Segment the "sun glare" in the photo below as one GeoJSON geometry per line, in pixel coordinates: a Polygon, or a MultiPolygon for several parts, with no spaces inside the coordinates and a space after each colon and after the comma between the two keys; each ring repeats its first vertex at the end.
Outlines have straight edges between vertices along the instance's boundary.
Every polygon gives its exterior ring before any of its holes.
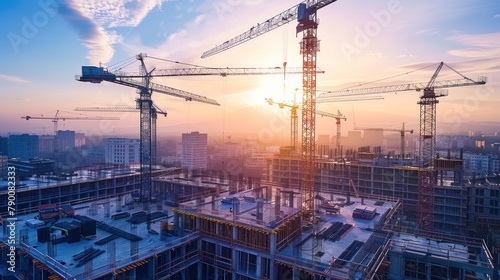
{"type": "MultiPolygon", "coordinates": [[[[299,77],[287,77],[284,80],[283,76],[267,76],[261,78],[258,87],[254,90],[255,96],[254,100],[257,106],[259,104],[264,104],[265,100],[271,98],[277,102],[283,102],[293,104],[294,94],[297,88],[301,89],[301,81],[299,77]]],[[[296,102],[300,102],[300,89],[297,93],[296,102]]]]}

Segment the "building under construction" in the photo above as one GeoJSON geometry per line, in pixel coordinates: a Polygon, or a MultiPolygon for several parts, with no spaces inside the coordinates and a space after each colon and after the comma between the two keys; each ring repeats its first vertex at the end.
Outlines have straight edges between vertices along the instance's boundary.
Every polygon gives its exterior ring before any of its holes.
{"type": "MultiPolygon", "coordinates": [[[[165,173],[152,181],[157,194],[176,194],[171,197],[158,195],[157,200],[146,204],[134,199],[133,194],[108,191],[109,195],[98,200],[88,200],[78,204],[63,198],[62,189],[80,187],[87,181],[99,195],[101,190],[117,188],[128,183],[118,184],[119,175],[107,184],[91,180],[52,187],[51,197],[44,198],[17,216],[14,234],[4,214],[1,244],[1,260],[0,273],[7,279],[404,279],[421,279],[424,274],[433,279],[494,279],[495,271],[489,251],[482,241],[467,238],[451,240],[438,236],[422,238],[408,231],[401,210],[401,200],[374,195],[361,194],[357,197],[324,192],[315,192],[315,220],[304,220],[301,210],[301,194],[293,190],[280,188],[249,178],[229,178],[208,173],[201,176],[183,173],[165,173]],[[8,270],[11,250],[9,238],[15,236],[15,272],[8,270]]],[[[51,186],[31,189],[44,194],[51,186]]]]}
{"type": "MultiPolygon", "coordinates": [[[[315,178],[315,190],[323,192],[354,196],[356,190],[361,195],[374,195],[401,199],[402,207],[408,226],[415,227],[417,219],[416,215],[419,205],[419,177],[423,171],[420,167],[379,164],[372,158],[367,160],[364,153],[355,158],[347,161],[343,160],[327,159],[318,160],[318,168],[315,178]]],[[[463,160],[440,158],[436,160],[436,180],[433,190],[433,231],[443,233],[465,235],[469,233],[476,214],[485,214],[498,215],[498,206],[500,196],[494,191],[486,198],[487,204],[483,206],[485,200],[484,195],[480,197],[486,187],[484,184],[472,184],[463,182],[463,160]]],[[[299,189],[301,181],[301,159],[285,153],[275,156],[272,160],[269,177],[273,183],[299,189]]],[[[489,187],[496,188],[490,183],[489,187]]],[[[489,189],[485,192],[489,194],[489,189]]]]}

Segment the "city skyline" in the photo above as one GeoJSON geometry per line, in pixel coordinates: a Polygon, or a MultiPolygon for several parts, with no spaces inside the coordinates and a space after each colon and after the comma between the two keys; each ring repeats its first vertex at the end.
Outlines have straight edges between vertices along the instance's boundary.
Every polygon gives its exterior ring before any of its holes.
{"type": "MultiPolygon", "coordinates": [[[[76,82],[73,75],[80,75],[82,65],[110,66],[140,53],[183,63],[167,63],[147,58],[146,63],[149,68],[177,68],[199,65],[214,67],[278,67],[286,60],[289,67],[301,67],[301,60],[294,22],[224,53],[205,59],[199,58],[203,52],[247,30],[257,23],[261,22],[298,3],[294,1],[153,1],[131,2],[126,5],[125,1],[89,2],[84,6],[72,1],[5,1],[0,7],[2,16],[8,23],[0,28],[3,42],[0,47],[4,62],[0,67],[2,91],[0,134],[29,133],[41,134],[42,129],[52,130],[50,120],[22,120],[21,115],[53,115],[58,109],[71,116],[75,107],[108,106],[135,106],[136,90],[111,84],[89,84],[76,82]]],[[[435,67],[412,73],[416,69],[443,61],[471,79],[486,75],[487,85],[449,89],[449,96],[442,98],[437,110],[438,133],[441,128],[463,130],[459,124],[494,121],[500,100],[494,93],[499,88],[500,10],[493,1],[441,1],[437,3],[427,3],[404,1],[386,1],[368,4],[360,1],[338,1],[317,13],[320,20],[318,36],[321,41],[321,50],[318,54],[318,66],[327,72],[318,76],[318,90],[334,90],[360,84],[367,86],[429,81],[435,67]],[[371,84],[366,83],[387,78],[395,78],[371,84]]],[[[300,88],[300,75],[272,76],[199,77],[157,78],[155,82],[215,99],[222,105],[217,107],[154,94],[153,98],[158,106],[169,113],[168,118],[158,117],[158,135],[179,135],[186,132],[203,131],[211,135],[223,136],[248,134],[263,142],[287,138],[289,133],[289,111],[266,105],[265,98],[290,101],[295,88],[300,88]]],[[[348,119],[341,124],[343,136],[356,125],[363,126],[399,128],[404,121],[407,127],[418,131],[419,110],[417,91],[397,94],[383,94],[384,100],[319,104],[317,109],[329,112],[341,111],[348,119]]],[[[90,135],[139,135],[138,113],[86,113],[84,115],[119,116],[121,121],[60,121],[59,128],[78,131],[90,135]]],[[[334,134],[334,120],[317,117],[317,134],[334,134]]],[[[444,68],[440,79],[452,79],[460,77],[444,68]]],[[[138,62],[123,71],[138,71],[138,62]]]]}

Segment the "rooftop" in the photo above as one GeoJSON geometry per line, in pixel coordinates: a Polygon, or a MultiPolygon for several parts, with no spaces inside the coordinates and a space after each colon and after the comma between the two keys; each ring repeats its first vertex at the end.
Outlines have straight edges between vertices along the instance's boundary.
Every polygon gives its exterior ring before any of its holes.
{"type": "MultiPolygon", "coordinates": [[[[171,235],[165,236],[165,240],[160,240],[160,225],[171,217],[169,208],[159,204],[150,204],[152,219],[150,226],[151,230],[148,230],[146,221],[135,223],[130,222],[130,218],[143,211],[143,205],[137,205],[128,194],[121,201],[123,206],[120,212],[117,208],[117,200],[108,200],[74,206],[75,212],[75,217],[63,217],[55,221],[47,222],[46,226],[52,226],[51,234],[57,239],[66,237],[63,229],[68,228],[80,222],[79,216],[91,218],[97,222],[96,236],[86,240],[78,236],[76,243],[61,242],[50,248],[50,242],[40,242],[38,231],[45,226],[30,227],[26,223],[29,219],[34,219],[37,213],[17,217],[16,228],[21,240],[25,240],[23,249],[41,262],[63,275],[80,278],[84,275],[95,277],[107,273],[114,268],[129,264],[132,260],[136,262],[162,250],[167,246],[174,246],[178,243],[192,237],[188,236],[181,238],[171,235]],[[104,250],[94,260],[83,265],[74,259],[75,255],[91,247],[95,249],[104,250]],[[122,236],[130,237],[127,233],[138,236],[139,241],[133,242],[122,236]],[[126,212],[131,216],[113,220],[113,215],[120,214],[127,216],[126,212]],[[97,246],[96,242],[105,238],[109,239],[97,246]],[[119,235],[111,243],[111,235],[119,235]],[[54,254],[48,253],[53,249],[54,254]],[[115,256],[113,261],[111,255],[115,256]]],[[[8,240],[5,232],[2,236],[2,241],[8,240]]]]}
{"type": "MultiPolygon", "coordinates": [[[[377,252],[371,251],[371,256],[356,257],[356,255],[361,255],[364,247],[371,242],[369,238],[382,235],[377,235],[378,224],[383,218],[396,204],[392,202],[372,200],[355,198],[351,198],[351,204],[340,207],[336,214],[328,214],[322,209],[317,216],[321,220],[311,229],[302,233],[302,235],[297,241],[292,243],[278,253],[277,259],[289,261],[296,257],[298,266],[312,267],[316,267],[316,270],[324,270],[325,276],[330,275],[344,276],[354,269],[359,272],[369,270],[369,260],[372,259],[377,252]],[[371,220],[369,215],[363,218],[353,218],[356,209],[363,209],[375,211],[376,214],[371,220]],[[356,259],[364,259],[364,263],[356,259]]],[[[346,197],[336,196],[330,202],[330,204],[344,204],[346,197]]],[[[382,234],[383,241],[386,241],[382,234]]]]}

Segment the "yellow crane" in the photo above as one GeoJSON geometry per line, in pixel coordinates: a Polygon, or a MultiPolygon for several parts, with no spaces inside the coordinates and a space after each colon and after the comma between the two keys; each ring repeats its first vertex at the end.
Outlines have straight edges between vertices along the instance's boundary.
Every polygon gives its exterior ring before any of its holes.
{"type": "MultiPolygon", "coordinates": [[[[276,102],[270,98],[266,99],[269,105],[277,104],[281,109],[286,107],[290,108],[291,116],[291,127],[290,132],[291,146],[294,154],[298,154],[298,115],[297,111],[301,108],[296,102],[296,94],[298,89],[295,89],[292,105],[285,102],[276,102]]],[[[345,116],[337,109],[337,115],[326,112],[316,110],[316,115],[324,116],[334,118],[336,119],[336,148],[338,153],[340,153],[341,145],[341,120],[347,121],[345,116]]],[[[329,98],[317,99],[317,103],[336,102],[361,101],[383,99],[382,97],[378,96],[372,97],[361,97],[361,100],[359,97],[335,98],[329,98]]]]}

